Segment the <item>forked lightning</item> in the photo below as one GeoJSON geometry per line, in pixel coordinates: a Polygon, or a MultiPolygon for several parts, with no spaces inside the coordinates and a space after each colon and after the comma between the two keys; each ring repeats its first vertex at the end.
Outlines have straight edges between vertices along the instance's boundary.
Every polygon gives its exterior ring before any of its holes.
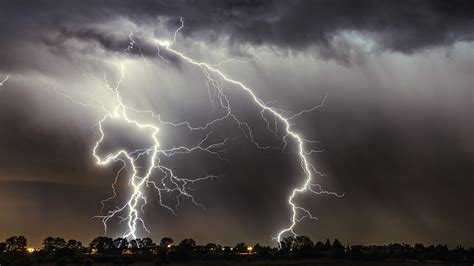
{"type": "MultiPolygon", "coordinates": [[[[321,175],[309,159],[309,155],[319,151],[307,147],[316,142],[307,139],[293,129],[291,121],[303,114],[323,106],[326,96],[322,103],[310,109],[291,115],[264,102],[256,96],[252,89],[237,80],[231,78],[216,68],[229,60],[213,65],[198,61],[174,49],[173,45],[176,41],[177,35],[184,26],[183,18],[180,18],[181,26],[174,32],[172,40],[153,40],[157,50],[157,57],[165,62],[170,62],[169,55],[200,69],[207,80],[206,84],[211,102],[224,110],[224,115],[201,126],[194,126],[189,122],[172,122],[163,120],[160,115],[148,110],[141,110],[128,104],[120,93],[121,85],[126,72],[125,64],[121,64],[120,77],[113,87],[106,78],[103,79],[103,84],[107,91],[113,95],[116,103],[114,108],[106,108],[104,103],[93,97],[87,103],[77,100],[70,95],[56,90],[56,92],[81,105],[98,109],[104,112],[104,116],[97,122],[100,136],[93,149],[92,154],[99,165],[108,165],[113,162],[121,162],[122,166],[115,177],[115,181],[112,186],[113,195],[102,201],[102,207],[109,201],[115,198],[117,180],[124,170],[129,167],[128,181],[133,190],[126,203],[97,217],[102,219],[106,233],[109,220],[115,217],[120,217],[120,222],[127,222],[127,228],[122,237],[133,239],[138,238],[138,225],[142,226],[144,230],[148,231],[142,216],[147,200],[144,189],[151,187],[157,191],[160,205],[174,213],[182,197],[188,198],[195,204],[202,207],[195,199],[190,192],[194,183],[217,177],[213,175],[193,178],[184,178],[176,176],[172,169],[161,164],[161,157],[171,157],[177,154],[188,153],[199,151],[208,153],[222,160],[221,149],[231,138],[225,138],[216,143],[210,142],[214,125],[227,119],[233,120],[240,128],[245,136],[260,149],[274,148],[260,145],[255,139],[254,135],[249,125],[233,114],[230,102],[225,93],[223,86],[227,84],[240,90],[247,94],[256,106],[261,109],[260,114],[270,131],[277,135],[279,124],[284,130],[282,136],[283,150],[287,147],[289,138],[295,142],[303,176],[301,184],[293,189],[288,198],[288,203],[291,209],[290,224],[278,232],[275,239],[279,244],[285,234],[297,235],[294,230],[296,224],[305,218],[316,219],[308,210],[296,203],[296,196],[305,192],[320,194],[327,194],[343,197],[341,195],[323,190],[321,186],[313,182],[315,173],[321,175]],[[152,144],[147,148],[129,151],[122,149],[107,155],[101,155],[99,151],[102,144],[107,137],[103,125],[108,121],[121,121],[147,133],[152,144]],[[194,146],[179,146],[168,149],[161,149],[158,139],[159,125],[163,125],[175,127],[183,127],[191,131],[203,132],[203,138],[194,146]],[[145,114],[155,118],[158,124],[144,123],[133,117],[138,114],[145,114]],[[171,206],[163,200],[163,193],[176,193],[176,206],[171,206]],[[138,158],[147,158],[148,164],[145,174],[139,174],[138,158]],[[272,129],[268,116],[275,118],[274,127],[272,129]],[[159,52],[166,51],[166,55],[159,52]]],[[[130,44],[124,51],[127,55],[136,47],[141,52],[140,47],[130,34],[130,44]]]]}

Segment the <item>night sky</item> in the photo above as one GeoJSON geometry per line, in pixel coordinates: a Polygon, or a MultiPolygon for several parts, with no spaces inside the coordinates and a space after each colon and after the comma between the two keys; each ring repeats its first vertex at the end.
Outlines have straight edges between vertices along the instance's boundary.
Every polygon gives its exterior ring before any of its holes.
{"type": "MultiPolygon", "coordinates": [[[[290,115],[324,102],[323,106],[292,121],[295,130],[309,139],[320,141],[311,146],[320,151],[309,156],[322,175],[314,178],[327,190],[345,195],[341,198],[329,195],[302,194],[295,199],[320,220],[303,220],[294,230],[317,240],[338,237],[344,244],[435,243],[474,245],[474,192],[474,112],[474,3],[470,1],[186,1],[0,1],[0,82],[10,75],[0,88],[0,240],[15,235],[24,235],[37,247],[49,235],[77,239],[86,243],[104,231],[101,221],[92,217],[101,213],[100,201],[112,195],[111,185],[121,165],[97,166],[91,153],[98,136],[97,122],[103,115],[96,109],[80,106],[63,94],[87,103],[93,96],[106,104],[114,102],[104,88],[104,76],[113,84],[120,78],[120,64],[127,63],[127,68],[120,88],[128,105],[157,113],[166,121],[187,121],[196,127],[223,114],[211,103],[201,69],[163,52],[169,63],[159,59],[153,39],[172,39],[182,16],[184,24],[173,47],[191,57],[215,65],[230,58],[237,59],[217,66],[221,71],[252,88],[259,98],[290,115]],[[138,45],[127,56],[124,51],[130,43],[130,32],[138,45]]],[[[211,139],[217,143],[226,137],[232,138],[223,149],[224,162],[206,154],[180,155],[162,162],[184,177],[217,174],[220,178],[197,183],[193,195],[206,209],[198,207],[184,198],[175,215],[159,206],[156,192],[148,191],[144,219],[151,233],[140,231],[140,236],[149,236],[156,240],[169,235],[177,241],[190,236],[200,243],[234,244],[238,242],[274,244],[271,238],[288,225],[291,213],[286,199],[293,188],[304,182],[293,141],[283,152],[275,149],[259,150],[245,135],[235,122],[226,120],[215,127],[211,139]]],[[[222,83],[234,113],[249,125],[257,141],[263,145],[283,146],[281,135],[268,132],[260,111],[246,94],[229,84],[222,83]]],[[[107,149],[141,146],[147,140],[129,129],[110,126],[107,130],[107,149]]],[[[167,148],[195,143],[202,135],[162,124],[159,136],[160,145],[167,148]]],[[[119,177],[117,198],[106,204],[106,209],[112,209],[130,194],[125,174],[119,177]]],[[[113,219],[107,236],[118,237],[125,227],[113,219]]],[[[159,123],[143,113],[143,121],[159,123]]],[[[173,194],[164,197],[172,203],[173,194]]]]}

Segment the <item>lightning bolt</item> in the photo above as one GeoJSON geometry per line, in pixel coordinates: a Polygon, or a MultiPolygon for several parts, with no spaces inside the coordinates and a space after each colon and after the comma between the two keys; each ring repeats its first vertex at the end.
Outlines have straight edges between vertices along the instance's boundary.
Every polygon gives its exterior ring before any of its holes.
{"type": "MultiPolygon", "coordinates": [[[[308,210],[298,205],[295,201],[297,195],[308,191],[315,194],[327,194],[342,197],[343,195],[327,191],[322,189],[321,185],[313,183],[313,173],[322,175],[310,161],[308,155],[320,151],[307,148],[305,144],[316,142],[304,138],[301,134],[297,133],[292,127],[291,121],[305,113],[313,111],[323,106],[327,97],[327,93],[321,104],[288,117],[283,114],[279,109],[270,106],[257,97],[253,90],[248,87],[241,82],[231,78],[216,68],[221,64],[213,65],[197,61],[172,48],[172,46],[176,41],[176,37],[178,33],[184,26],[183,18],[180,18],[181,25],[176,31],[172,42],[165,40],[155,40],[157,46],[165,48],[167,52],[178,57],[188,63],[201,68],[209,82],[208,83],[215,86],[222,96],[221,86],[214,84],[220,84],[216,80],[211,78],[210,73],[246,92],[257,106],[261,108],[261,115],[269,127],[269,121],[262,115],[266,112],[272,115],[283,124],[285,132],[283,139],[286,148],[287,142],[287,138],[292,138],[297,144],[298,150],[297,154],[304,174],[303,183],[299,186],[293,189],[288,199],[288,203],[291,207],[292,213],[290,220],[291,222],[289,226],[281,230],[277,235],[275,239],[280,243],[283,235],[286,233],[291,233],[295,236],[294,228],[296,224],[305,218],[316,219],[308,210]]],[[[235,116],[232,115],[239,125],[245,125],[252,142],[260,148],[268,148],[266,147],[261,147],[254,139],[250,129],[247,124],[238,120],[235,116]]]]}
{"type": "MultiPolygon", "coordinates": [[[[90,100],[84,101],[54,87],[56,93],[75,103],[88,108],[94,108],[104,113],[101,119],[96,123],[100,137],[96,141],[92,151],[92,155],[99,166],[106,166],[112,163],[118,163],[122,165],[115,177],[112,186],[113,195],[101,201],[101,213],[105,207],[105,204],[117,196],[116,187],[119,178],[124,170],[129,166],[131,173],[128,177],[128,184],[132,189],[131,195],[126,203],[109,211],[104,215],[93,216],[102,220],[105,234],[108,230],[108,222],[115,217],[120,218],[120,223],[127,222],[127,230],[123,233],[123,237],[129,239],[136,239],[139,224],[145,231],[149,232],[142,217],[147,200],[144,189],[151,187],[158,192],[159,204],[174,214],[180,203],[181,198],[189,198],[195,205],[205,208],[194,197],[191,193],[193,184],[210,179],[219,178],[219,175],[210,175],[192,178],[182,178],[177,176],[171,168],[160,163],[163,156],[169,158],[179,154],[188,154],[194,152],[205,152],[221,160],[225,160],[221,155],[221,148],[233,138],[226,138],[216,143],[208,141],[214,131],[213,126],[222,119],[218,119],[199,127],[193,127],[187,122],[175,123],[163,120],[160,115],[156,115],[151,111],[138,109],[126,103],[122,97],[120,89],[126,72],[126,64],[120,64],[120,77],[113,87],[105,75],[103,79],[95,78],[101,81],[107,92],[111,94],[116,101],[112,108],[107,108],[105,103],[90,95],[86,95],[90,100]],[[106,155],[101,155],[99,150],[106,138],[104,124],[108,121],[116,121],[126,123],[148,134],[152,144],[150,147],[131,151],[121,149],[106,155]],[[158,119],[158,124],[176,127],[186,127],[191,130],[206,132],[197,144],[190,146],[178,146],[165,149],[161,148],[158,140],[159,126],[151,123],[145,123],[133,118],[131,114],[147,114],[158,119]],[[148,166],[144,175],[139,175],[138,159],[148,155],[148,166]],[[163,193],[177,193],[175,207],[171,206],[163,201],[163,193]]],[[[127,56],[135,47],[140,48],[133,39],[133,35],[129,34],[130,41],[129,45],[124,51],[127,56]]]]}
{"type": "Polygon", "coordinates": [[[9,79],[10,75],[8,75],[1,81],[0,82],[0,87],[2,87],[8,79],[9,79]]]}
{"type": "MultiPolygon", "coordinates": [[[[219,177],[215,175],[209,175],[193,179],[181,178],[174,174],[172,169],[160,164],[160,156],[172,157],[174,155],[182,153],[190,153],[194,151],[202,151],[207,152],[221,159],[223,159],[216,149],[224,145],[229,139],[228,137],[221,142],[205,145],[214,130],[210,130],[205,136],[197,145],[190,147],[181,146],[168,149],[160,149],[158,138],[159,126],[147,123],[143,123],[131,118],[128,113],[130,112],[141,113],[148,113],[155,117],[158,117],[150,111],[139,110],[131,106],[125,104],[120,93],[120,86],[125,74],[125,65],[121,65],[121,75],[115,87],[111,87],[105,78],[105,84],[106,88],[115,95],[117,103],[113,111],[106,111],[106,115],[99,121],[98,125],[100,136],[93,149],[93,155],[98,165],[107,165],[113,162],[120,161],[123,165],[117,174],[114,182],[112,186],[114,195],[102,201],[102,209],[106,202],[116,197],[115,186],[121,171],[129,164],[132,169],[132,174],[128,179],[133,191],[127,203],[110,211],[105,215],[95,217],[102,219],[106,234],[108,221],[115,216],[124,212],[128,213],[125,217],[121,217],[121,221],[127,221],[128,229],[123,235],[124,238],[133,239],[137,239],[137,225],[140,224],[145,231],[149,232],[141,216],[144,207],[147,203],[147,199],[144,194],[143,189],[150,186],[158,192],[160,205],[171,211],[175,215],[175,209],[179,206],[181,197],[187,197],[196,205],[203,207],[188,190],[192,190],[188,186],[197,182],[219,177]],[[125,121],[138,129],[147,131],[152,141],[153,145],[148,148],[129,152],[123,149],[103,157],[98,154],[98,149],[104,140],[106,136],[103,129],[104,122],[109,119],[125,121]],[[141,176],[138,173],[138,167],[136,163],[139,158],[146,155],[149,157],[149,165],[145,175],[141,176]],[[174,208],[164,203],[162,199],[162,193],[171,193],[177,192],[176,200],[177,204],[174,208]],[[162,174],[159,182],[151,179],[156,170],[162,174]]],[[[181,125],[164,121],[159,118],[160,123],[177,127],[181,125]]],[[[130,46],[126,49],[126,53],[132,49],[135,43],[131,37],[130,46]]],[[[200,129],[209,129],[213,123],[209,123],[208,127],[203,127],[200,129]]]]}
{"type": "MultiPolygon", "coordinates": [[[[112,196],[101,201],[102,211],[106,203],[115,198],[117,194],[116,189],[117,181],[127,167],[132,172],[128,176],[128,184],[132,189],[131,195],[126,203],[95,217],[102,220],[106,234],[108,229],[108,221],[117,216],[121,222],[127,222],[127,229],[123,234],[123,238],[136,239],[138,232],[138,226],[149,232],[142,217],[147,200],[145,193],[145,188],[151,188],[157,191],[159,204],[174,214],[176,209],[180,204],[180,198],[189,198],[195,205],[205,208],[194,197],[191,193],[193,184],[206,180],[218,178],[218,174],[192,178],[184,178],[176,176],[172,169],[161,163],[163,157],[170,158],[178,154],[188,154],[194,152],[205,152],[221,160],[225,160],[221,155],[223,148],[233,138],[227,138],[215,143],[210,141],[215,125],[228,119],[235,121],[245,137],[259,149],[286,149],[289,139],[293,140],[297,147],[297,156],[300,162],[303,175],[301,184],[293,189],[288,197],[288,203],[292,213],[289,225],[285,228],[279,231],[274,239],[280,243],[283,236],[289,233],[296,235],[294,229],[297,224],[305,218],[316,219],[308,210],[296,203],[296,197],[300,194],[307,192],[318,194],[326,194],[342,197],[342,195],[324,190],[321,186],[313,181],[315,174],[322,175],[311,162],[309,156],[314,153],[321,152],[307,147],[316,142],[305,138],[293,129],[292,120],[306,113],[311,112],[323,106],[327,96],[325,96],[321,104],[295,114],[289,114],[285,111],[271,106],[273,102],[265,103],[248,87],[241,82],[230,77],[216,68],[225,63],[232,62],[245,62],[239,60],[229,59],[213,65],[198,61],[174,49],[173,46],[180,31],[184,26],[183,18],[180,18],[181,25],[174,33],[172,40],[152,40],[157,50],[157,57],[168,64],[172,61],[166,58],[171,55],[201,70],[205,78],[210,102],[215,108],[216,103],[224,111],[223,115],[200,126],[194,126],[189,122],[173,122],[164,120],[160,115],[148,110],[141,110],[129,104],[121,97],[121,85],[126,73],[125,63],[120,65],[120,77],[112,87],[106,76],[101,80],[105,88],[115,99],[115,105],[111,108],[97,98],[89,95],[89,100],[85,102],[55,88],[55,92],[80,105],[99,110],[104,114],[97,124],[100,137],[96,141],[92,151],[92,155],[99,166],[105,166],[119,162],[122,166],[117,173],[112,184],[112,196]],[[279,131],[283,130],[282,142],[283,148],[261,145],[255,140],[254,135],[250,127],[245,121],[241,121],[232,111],[231,104],[224,90],[224,84],[230,84],[246,93],[261,110],[260,115],[265,122],[269,131],[277,135],[279,131]],[[107,137],[103,125],[108,121],[116,121],[123,122],[147,134],[152,144],[148,147],[131,151],[123,149],[104,155],[99,152],[101,146],[107,137]],[[160,126],[183,127],[193,132],[204,132],[203,136],[198,143],[192,146],[177,146],[169,148],[161,148],[158,138],[160,126]],[[176,203],[174,207],[163,201],[163,193],[176,193],[176,203]],[[142,156],[147,158],[148,166],[144,174],[139,173],[139,160],[142,156]],[[156,120],[156,124],[143,122],[132,115],[149,115],[156,120]],[[269,117],[274,119],[272,129],[269,117]],[[166,51],[166,55],[160,54],[162,50],[166,51]]],[[[124,51],[127,56],[134,49],[138,49],[144,60],[141,48],[130,33],[129,38],[129,45],[124,51]]]]}

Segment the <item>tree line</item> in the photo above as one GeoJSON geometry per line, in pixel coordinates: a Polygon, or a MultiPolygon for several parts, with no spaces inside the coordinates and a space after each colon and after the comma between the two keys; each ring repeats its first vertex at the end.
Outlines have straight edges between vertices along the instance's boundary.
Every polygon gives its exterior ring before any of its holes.
{"type": "Polygon", "coordinates": [[[446,245],[398,244],[378,245],[343,245],[338,239],[313,242],[308,236],[285,237],[277,248],[258,244],[250,245],[243,243],[239,243],[234,246],[223,246],[218,244],[210,243],[203,245],[199,245],[190,237],[176,243],[169,237],[162,238],[159,243],[155,243],[151,238],[145,238],[129,240],[125,238],[112,238],[101,236],[94,238],[87,246],[76,240],[66,240],[60,237],[48,237],[44,239],[41,248],[35,249],[28,247],[27,240],[24,236],[13,236],[0,243],[0,264],[2,265],[2,258],[6,266],[5,258],[26,258],[38,261],[48,261],[60,259],[74,261],[86,259],[103,260],[118,258],[134,258],[153,259],[161,262],[187,260],[203,260],[220,259],[233,260],[237,259],[274,260],[325,258],[352,260],[399,261],[435,261],[469,263],[474,263],[474,248],[467,248],[460,246],[451,249],[446,245]]]}

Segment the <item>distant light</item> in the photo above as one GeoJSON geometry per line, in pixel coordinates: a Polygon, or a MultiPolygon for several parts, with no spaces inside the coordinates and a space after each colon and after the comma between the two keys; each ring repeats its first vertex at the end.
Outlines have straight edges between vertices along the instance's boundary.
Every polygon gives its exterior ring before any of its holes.
{"type": "Polygon", "coordinates": [[[248,252],[251,253],[253,249],[253,247],[252,246],[248,246],[247,249],[248,252]]]}
{"type": "Polygon", "coordinates": [[[169,243],[167,246],[168,249],[172,247],[171,243],[170,245],[169,243]]]}
{"type": "Polygon", "coordinates": [[[35,250],[35,248],[31,247],[30,247],[26,249],[28,253],[33,253],[35,250]]]}

